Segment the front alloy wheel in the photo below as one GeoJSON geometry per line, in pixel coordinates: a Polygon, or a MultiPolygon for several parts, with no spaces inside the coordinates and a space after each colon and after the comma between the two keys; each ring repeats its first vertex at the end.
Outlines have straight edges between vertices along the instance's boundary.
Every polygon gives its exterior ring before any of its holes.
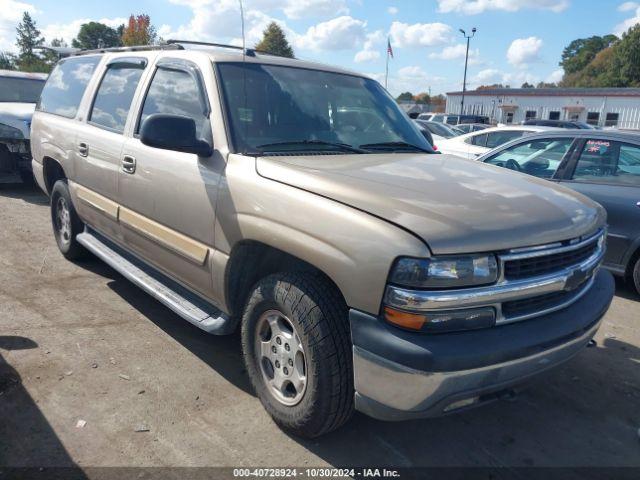
{"type": "Polygon", "coordinates": [[[241,334],[244,360],[249,378],[262,404],[278,425],[299,436],[316,437],[339,427],[349,419],[353,411],[354,390],[353,383],[352,349],[346,304],[336,287],[320,274],[304,272],[285,272],[271,275],[259,281],[250,294],[244,309],[241,334]]]}

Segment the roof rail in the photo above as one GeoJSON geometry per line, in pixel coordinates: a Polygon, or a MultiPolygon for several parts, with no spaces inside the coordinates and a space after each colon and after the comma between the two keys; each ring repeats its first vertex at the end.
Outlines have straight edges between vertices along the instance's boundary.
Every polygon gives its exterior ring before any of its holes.
{"type": "Polygon", "coordinates": [[[185,48],[176,43],[170,45],[167,41],[167,44],[157,45],[125,46],[127,47],[114,47],[98,49],[81,50],[71,54],[75,56],[102,53],[131,52],[161,50],[182,50],[185,48]]]}
{"type": "MultiPolygon", "coordinates": [[[[182,45],[180,44],[191,45],[208,46],[212,47],[233,49],[242,51],[244,47],[234,45],[206,42],[201,41],[183,40],[170,39],[166,41],[167,44],[172,45],[182,45]]],[[[247,48],[244,52],[249,56],[255,56],[256,50],[247,48]]],[[[258,53],[264,53],[263,51],[258,53]]]]}
{"type": "MultiPolygon", "coordinates": [[[[171,39],[166,41],[166,44],[175,45],[191,45],[208,46],[212,47],[233,49],[242,51],[243,47],[241,46],[208,42],[187,40],[181,40],[171,39]]],[[[256,53],[273,56],[280,57],[284,56],[272,53],[266,51],[253,48],[244,48],[246,55],[251,56],[255,56],[256,53]]]]}

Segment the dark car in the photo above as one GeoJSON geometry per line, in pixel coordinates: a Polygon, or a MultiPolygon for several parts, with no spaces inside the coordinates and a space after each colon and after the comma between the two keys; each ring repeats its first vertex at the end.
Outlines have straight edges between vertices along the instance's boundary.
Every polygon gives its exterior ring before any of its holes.
{"type": "Polygon", "coordinates": [[[523,125],[529,125],[544,126],[560,128],[569,129],[595,130],[595,127],[584,122],[576,121],[554,120],[533,119],[523,122],[523,125]]]}
{"type": "Polygon", "coordinates": [[[636,290],[640,293],[640,134],[612,131],[567,130],[539,133],[510,142],[479,157],[479,161],[511,169],[560,183],[589,197],[603,205],[608,213],[608,224],[607,249],[604,266],[615,274],[633,281],[636,290]]]}

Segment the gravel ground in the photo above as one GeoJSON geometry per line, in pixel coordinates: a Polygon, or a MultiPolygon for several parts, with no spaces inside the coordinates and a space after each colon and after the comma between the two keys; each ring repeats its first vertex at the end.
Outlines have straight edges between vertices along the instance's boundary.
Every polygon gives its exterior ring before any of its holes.
{"type": "Polygon", "coordinates": [[[181,319],[96,259],[75,264],[65,261],[58,252],[51,231],[47,198],[35,190],[17,186],[0,186],[0,466],[340,466],[344,465],[423,466],[640,466],[640,298],[619,281],[615,299],[596,338],[599,347],[587,349],[570,362],[540,379],[514,401],[503,401],[450,417],[406,423],[383,423],[358,414],[347,426],[321,439],[306,441],[285,435],[271,421],[251,391],[242,365],[238,335],[217,337],[206,334],[181,319]]]}

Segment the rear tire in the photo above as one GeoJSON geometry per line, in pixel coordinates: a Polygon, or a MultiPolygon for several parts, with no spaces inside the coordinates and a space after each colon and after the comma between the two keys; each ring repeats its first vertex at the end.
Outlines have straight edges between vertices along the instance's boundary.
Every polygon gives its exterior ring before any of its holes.
{"type": "Polygon", "coordinates": [[[244,359],[249,378],[263,406],[281,428],[301,437],[313,438],[340,427],[352,416],[354,395],[352,356],[347,307],[340,294],[332,284],[319,275],[308,273],[279,273],[267,277],[257,283],[250,295],[244,310],[241,335],[244,359]]]}
{"type": "Polygon", "coordinates": [[[633,285],[635,288],[636,292],[640,295],[640,256],[636,261],[632,274],[632,277],[633,285]]]}
{"type": "Polygon", "coordinates": [[[82,245],[77,242],[76,236],[84,230],[84,225],[78,216],[72,203],[66,179],[62,179],[55,182],[51,194],[51,214],[53,230],[57,245],[60,251],[67,260],[75,260],[84,257],[87,252],[82,245]]]}

